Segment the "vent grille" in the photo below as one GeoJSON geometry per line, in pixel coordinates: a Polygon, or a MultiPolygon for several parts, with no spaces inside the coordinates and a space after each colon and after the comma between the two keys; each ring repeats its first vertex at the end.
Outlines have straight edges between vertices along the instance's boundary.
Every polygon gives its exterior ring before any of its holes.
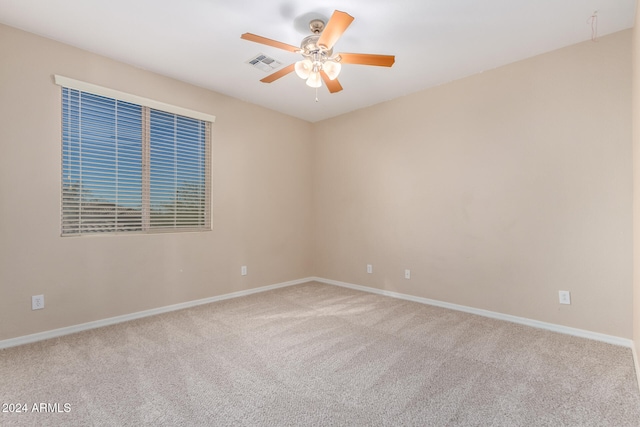
{"type": "Polygon", "coordinates": [[[280,67],[282,64],[281,62],[274,59],[263,54],[259,54],[245,62],[246,63],[265,72],[271,72],[280,67]]]}

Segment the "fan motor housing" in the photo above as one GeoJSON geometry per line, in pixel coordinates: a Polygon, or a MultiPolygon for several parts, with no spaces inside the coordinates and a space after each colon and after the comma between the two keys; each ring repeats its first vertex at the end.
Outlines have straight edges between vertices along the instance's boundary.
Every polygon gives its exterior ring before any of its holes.
{"type": "Polygon", "coordinates": [[[320,37],[318,33],[304,38],[300,46],[303,51],[307,54],[311,54],[317,52],[323,52],[327,56],[331,56],[333,52],[333,49],[327,49],[320,47],[317,43],[320,37]]]}

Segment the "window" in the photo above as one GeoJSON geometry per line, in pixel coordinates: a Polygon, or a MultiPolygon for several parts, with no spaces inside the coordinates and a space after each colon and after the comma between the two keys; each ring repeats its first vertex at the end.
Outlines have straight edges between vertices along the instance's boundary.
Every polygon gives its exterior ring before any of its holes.
{"type": "Polygon", "coordinates": [[[102,233],[151,232],[172,231],[199,231],[210,230],[210,171],[211,127],[214,117],[169,106],[160,103],[56,76],[56,83],[62,85],[62,236],[102,233]]]}

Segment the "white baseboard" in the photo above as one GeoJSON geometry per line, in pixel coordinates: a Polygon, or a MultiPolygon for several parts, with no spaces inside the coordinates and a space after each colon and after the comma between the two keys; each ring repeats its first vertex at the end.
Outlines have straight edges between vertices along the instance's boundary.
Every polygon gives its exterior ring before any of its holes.
{"type": "Polygon", "coordinates": [[[565,334],[571,335],[631,348],[633,352],[636,369],[640,381],[640,371],[638,358],[632,340],[585,330],[534,320],[466,306],[455,304],[374,288],[318,277],[310,277],[226,294],[143,311],[61,328],[0,341],[0,349],[31,343],[92,329],[173,311],[271,290],[296,285],[313,281],[391,297],[450,309],[525,325],[565,334]]]}
{"type": "MultiPolygon", "coordinates": [[[[540,321],[481,309],[414,296],[391,291],[383,290],[324,278],[314,277],[313,280],[318,282],[391,297],[435,306],[465,312],[482,316],[511,322],[569,335],[577,336],[620,346],[628,347],[634,349],[634,358],[635,352],[633,341],[629,339],[599,333],[565,326],[540,321]]],[[[638,366],[636,357],[636,367],[638,366]]]]}
{"type": "Polygon", "coordinates": [[[114,317],[47,331],[4,340],[0,341],[0,349],[41,341],[83,331],[111,325],[141,318],[206,304],[233,298],[240,297],[284,287],[305,283],[314,280],[313,278],[305,278],[241,291],[167,306],[114,317]]]}

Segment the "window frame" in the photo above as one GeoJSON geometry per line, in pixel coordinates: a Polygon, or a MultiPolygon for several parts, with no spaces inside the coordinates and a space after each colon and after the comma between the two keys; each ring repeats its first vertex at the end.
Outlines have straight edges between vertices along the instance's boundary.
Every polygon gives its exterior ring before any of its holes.
{"type": "MultiPolygon", "coordinates": [[[[141,230],[135,230],[119,229],[116,223],[113,229],[102,229],[98,228],[94,231],[83,230],[80,220],[75,231],[65,233],[64,222],[65,218],[64,207],[64,163],[61,167],[61,187],[60,236],[65,237],[74,237],[104,235],[154,234],[211,231],[212,227],[211,167],[212,135],[212,128],[215,121],[215,116],[142,97],[58,75],[54,75],[54,82],[63,88],[75,90],[92,95],[100,96],[140,106],[142,111],[141,124],[141,170],[142,175],[141,182],[142,189],[141,202],[141,230]],[[193,119],[204,122],[204,139],[205,159],[204,163],[205,197],[205,213],[203,226],[180,226],[176,225],[163,227],[152,224],[149,217],[149,213],[152,207],[152,199],[149,194],[150,174],[151,129],[150,116],[151,110],[156,110],[161,113],[168,113],[176,116],[176,121],[180,116],[189,119],[193,119]]],[[[61,133],[61,154],[65,154],[64,137],[61,133]]],[[[61,121],[64,117],[65,112],[61,110],[61,121]]]]}

